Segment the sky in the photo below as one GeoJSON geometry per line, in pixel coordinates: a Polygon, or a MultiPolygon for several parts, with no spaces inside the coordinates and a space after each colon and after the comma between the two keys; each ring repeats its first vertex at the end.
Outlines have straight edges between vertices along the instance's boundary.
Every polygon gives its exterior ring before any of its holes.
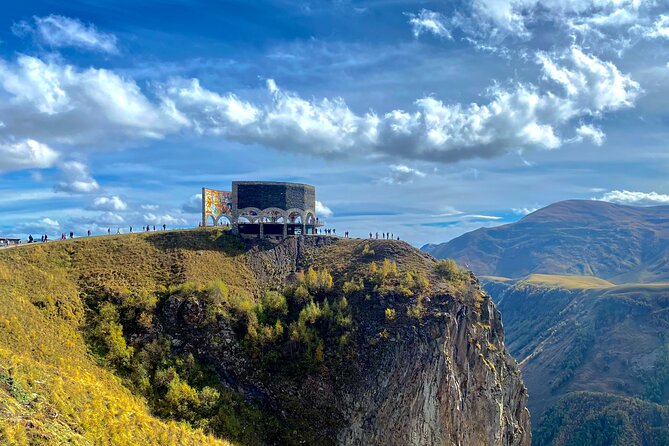
{"type": "Polygon", "coordinates": [[[316,185],[319,217],[331,228],[364,237],[370,232],[390,232],[416,245],[443,242],[476,228],[512,222],[539,208],[564,199],[595,199],[634,205],[669,204],[669,0],[502,0],[438,1],[363,0],[301,1],[74,0],[68,1],[26,1],[4,4],[0,24],[0,235],[25,237],[29,234],[102,233],[147,225],[194,228],[200,219],[199,194],[203,186],[228,191],[233,180],[297,181],[316,185]]]}

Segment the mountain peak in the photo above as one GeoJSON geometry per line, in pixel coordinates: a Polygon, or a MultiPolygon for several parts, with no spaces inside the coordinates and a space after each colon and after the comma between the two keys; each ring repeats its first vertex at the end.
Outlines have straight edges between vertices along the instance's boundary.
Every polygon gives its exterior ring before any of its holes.
{"type": "Polygon", "coordinates": [[[669,206],[640,207],[593,200],[567,200],[555,203],[531,213],[515,223],[491,228],[482,228],[463,235],[449,242],[424,248],[428,252],[438,258],[449,257],[467,265],[477,274],[519,278],[533,273],[595,275],[615,282],[632,280],[642,282],[660,280],[669,280],[669,267],[665,260],[669,254],[669,206]]]}

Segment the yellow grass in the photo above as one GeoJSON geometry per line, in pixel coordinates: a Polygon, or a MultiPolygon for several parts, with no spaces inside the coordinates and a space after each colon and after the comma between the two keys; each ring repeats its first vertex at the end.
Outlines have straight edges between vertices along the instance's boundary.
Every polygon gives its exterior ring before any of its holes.
{"type": "Polygon", "coordinates": [[[593,276],[561,275],[533,274],[525,278],[519,283],[524,283],[572,289],[610,288],[615,286],[614,284],[603,279],[593,276]]]}
{"type": "MultiPolygon", "coordinates": [[[[89,355],[79,328],[83,322],[83,304],[80,299],[78,281],[83,276],[105,280],[110,287],[129,287],[153,290],[166,283],[189,276],[194,280],[208,280],[213,268],[219,269],[219,278],[226,262],[231,260],[225,252],[198,254],[198,246],[176,247],[172,250],[159,250],[149,236],[143,235],[72,241],[16,248],[0,252],[0,389],[0,444],[15,445],[41,444],[110,445],[230,445],[227,441],[216,439],[188,426],[159,420],[150,414],[143,400],[132,395],[112,373],[97,365],[89,355]],[[171,269],[173,262],[182,261],[186,267],[171,269]],[[168,276],[163,273],[166,269],[173,272],[168,276]]],[[[235,285],[244,286],[247,279],[243,273],[227,279],[235,285]]],[[[227,270],[239,272],[241,268],[227,270]]]]}

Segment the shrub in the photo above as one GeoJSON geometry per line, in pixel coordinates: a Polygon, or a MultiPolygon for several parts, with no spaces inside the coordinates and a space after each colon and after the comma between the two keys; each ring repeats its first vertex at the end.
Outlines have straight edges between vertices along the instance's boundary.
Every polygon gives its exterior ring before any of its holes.
{"type": "Polygon", "coordinates": [[[387,321],[394,321],[396,318],[396,310],[391,308],[386,308],[385,311],[385,317],[387,321]]]}
{"type": "Polygon", "coordinates": [[[435,268],[438,275],[443,278],[450,281],[454,281],[462,279],[464,276],[464,272],[457,264],[453,259],[445,259],[441,260],[437,263],[435,268]]]}
{"type": "Polygon", "coordinates": [[[365,288],[361,279],[356,280],[348,281],[344,282],[342,287],[342,291],[345,296],[349,296],[361,291],[365,288]]]}
{"type": "Polygon", "coordinates": [[[371,250],[369,244],[365,244],[363,247],[362,254],[363,256],[368,257],[373,257],[375,254],[375,252],[372,248],[371,250]]]}
{"type": "Polygon", "coordinates": [[[407,316],[419,319],[423,318],[426,314],[426,309],[423,303],[422,297],[419,297],[416,301],[416,303],[407,307],[407,316]]]}

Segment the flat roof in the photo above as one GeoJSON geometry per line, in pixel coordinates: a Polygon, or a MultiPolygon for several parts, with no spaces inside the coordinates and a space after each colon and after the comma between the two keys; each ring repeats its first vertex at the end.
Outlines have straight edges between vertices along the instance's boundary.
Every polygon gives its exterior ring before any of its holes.
{"type": "Polygon", "coordinates": [[[292,182],[265,181],[232,181],[232,184],[257,184],[280,185],[294,185],[311,187],[315,187],[315,186],[308,184],[304,183],[292,182]]]}

